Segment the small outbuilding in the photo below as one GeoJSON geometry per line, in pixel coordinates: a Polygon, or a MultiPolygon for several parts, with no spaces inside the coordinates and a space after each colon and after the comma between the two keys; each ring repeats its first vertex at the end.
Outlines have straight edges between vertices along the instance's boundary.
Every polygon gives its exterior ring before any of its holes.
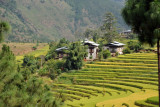
{"type": "Polygon", "coordinates": [[[124,44],[125,46],[125,44],[117,42],[118,41],[114,41],[114,42],[104,45],[103,49],[105,50],[108,49],[111,53],[112,55],[116,53],[117,51],[119,54],[123,54],[124,44]]]}
{"type": "Polygon", "coordinates": [[[62,48],[57,48],[55,51],[57,52],[58,56],[59,57],[55,58],[60,60],[69,55],[64,51],[68,50],[68,48],[66,47],[60,47],[62,48]]]}
{"type": "Polygon", "coordinates": [[[89,60],[94,60],[98,58],[98,46],[100,45],[92,41],[90,41],[86,39],[84,42],[85,43],[83,44],[88,46],[87,53],[88,51],[88,56],[84,59],[89,60]]]}
{"type": "Polygon", "coordinates": [[[122,35],[130,35],[132,32],[132,30],[127,30],[120,33],[122,35]]]}

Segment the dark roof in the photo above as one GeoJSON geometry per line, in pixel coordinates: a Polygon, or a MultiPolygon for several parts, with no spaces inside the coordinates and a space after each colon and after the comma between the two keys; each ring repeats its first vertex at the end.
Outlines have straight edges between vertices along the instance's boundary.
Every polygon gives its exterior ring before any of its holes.
{"type": "Polygon", "coordinates": [[[118,41],[114,41],[114,42],[104,45],[107,46],[113,46],[118,47],[126,45],[125,44],[117,42],[118,41]]]}

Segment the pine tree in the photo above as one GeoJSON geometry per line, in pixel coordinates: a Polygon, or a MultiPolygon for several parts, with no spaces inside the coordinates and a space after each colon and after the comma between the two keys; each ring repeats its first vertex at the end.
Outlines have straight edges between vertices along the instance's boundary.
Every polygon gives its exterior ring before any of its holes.
{"type": "MultiPolygon", "coordinates": [[[[153,46],[157,43],[157,47],[158,65],[158,69],[159,87],[159,95],[160,97],[160,47],[159,49],[160,42],[159,44],[160,38],[160,1],[158,0],[127,0],[126,4],[122,11],[122,15],[127,24],[131,26],[134,32],[138,34],[138,36],[139,40],[143,43],[147,43],[153,46]]],[[[159,97],[159,102],[160,102],[160,98],[159,97]]]]}
{"type": "MultiPolygon", "coordinates": [[[[45,84],[43,83],[42,79],[41,79],[36,76],[29,74],[27,69],[22,72],[20,68],[18,67],[17,66],[14,54],[12,52],[9,47],[10,46],[4,45],[3,44],[2,50],[0,53],[0,107],[33,107],[38,106],[43,107],[47,106],[54,107],[58,107],[60,104],[54,97],[52,93],[50,92],[50,88],[45,84]]],[[[1,43],[3,39],[2,39],[4,35],[1,35],[5,32],[9,32],[7,31],[9,30],[5,23],[0,23],[0,41],[1,43]]]]}
{"type": "Polygon", "coordinates": [[[5,35],[10,32],[11,28],[10,24],[8,22],[0,21],[0,41],[1,43],[4,39],[4,35],[5,35]]]}
{"type": "Polygon", "coordinates": [[[116,20],[113,14],[109,12],[108,12],[105,14],[104,23],[101,27],[102,28],[100,28],[103,33],[103,35],[104,39],[108,41],[108,42],[112,42],[113,40],[117,38],[118,34],[117,29],[115,26],[116,22],[116,20]]]}

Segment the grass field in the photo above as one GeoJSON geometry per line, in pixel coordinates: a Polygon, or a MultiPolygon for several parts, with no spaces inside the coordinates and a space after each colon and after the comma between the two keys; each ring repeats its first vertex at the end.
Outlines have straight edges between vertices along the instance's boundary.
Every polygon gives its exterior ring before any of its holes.
{"type": "MultiPolygon", "coordinates": [[[[9,46],[14,54],[14,55],[19,56],[24,55],[30,53],[34,51],[32,48],[32,47],[37,45],[38,44],[34,43],[3,43],[9,46]]],[[[38,50],[48,45],[47,43],[39,43],[38,46],[37,46],[37,50],[38,50]]],[[[3,44],[0,44],[0,51],[1,49],[1,48],[3,44]]]]}
{"type": "MultiPolygon", "coordinates": [[[[32,55],[36,57],[40,56],[41,55],[46,55],[49,49],[49,45],[45,44],[40,44],[40,45],[37,50],[32,51],[34,50],[30,51],[29,51],[26,53],[21,55],[17,55],[16,58],[16,59],[18,63],[22,63],[22,61],[24,57],[24,55],[32,55]],[[42,46],[41,47],[41,45],[42,45],[42,46]]],[[[29,47],[28,46],[28,48],[29,48],[29,47]]],[[[31,48],[31,47],[30,46],[30,48],[31,48]]],[[[18,50],[18,49],[17,48],[17,50],[18,50]]],[[[21,51],[22,51],[22,50],[21,49],[21,51]]]]}
{"type": "Polygon", "coordinates": [[[93,64],[86,64],[82,70],[77,71],[73,71],[69,73],[63,73],[60,77],[55,80],[57,82],[52,84],[54,93],[61,93],[66,101],[64,107],[125,107],[125,105],[129,105],[129,107],[139,107],[137,106],[143,107],[134,103],[137,102],[141,102],[146,100],[147,98],[157,96],[158,94],[158,84],[157,65],[157,61],[156,54],[152,53],[137,53],[135,54],[122,55],[117,58],[111,58],[106,61],[107,62],[93,62],[93,64]]]}

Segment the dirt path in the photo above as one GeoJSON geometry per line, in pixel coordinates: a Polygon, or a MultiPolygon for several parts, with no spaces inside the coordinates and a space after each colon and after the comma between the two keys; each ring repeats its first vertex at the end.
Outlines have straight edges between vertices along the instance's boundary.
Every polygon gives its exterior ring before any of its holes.
{"type": "Polygon", "coordinates": [[[132,94],[129,96],[121,98],[110,100],[104,101],[96,104],[97,106],[98,107],[126,107],[121,105],[123,104],[124,103],[130,104],[129,105],[129,107],[138,107],[134,105],[134,102],[138,100],[144,100],[150,97],[157,96],[158,96],[158,91],[152,90],[146,90],[144,93],[143,91],[132,94]]]}

